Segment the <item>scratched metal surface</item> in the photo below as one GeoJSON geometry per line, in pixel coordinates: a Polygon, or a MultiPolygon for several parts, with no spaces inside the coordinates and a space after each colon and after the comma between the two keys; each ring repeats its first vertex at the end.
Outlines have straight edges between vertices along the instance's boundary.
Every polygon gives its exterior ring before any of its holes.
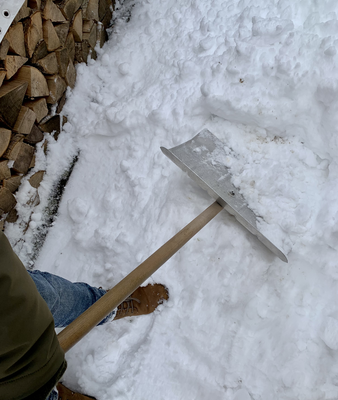
{"type": "Polygon", "coordinates": [[[204,129],[192,139],[178,146],[168,149],[161,147],[162,152],[193,179],[202,188],[231,214],[247,229],[253,234],[268,248],[283,261],[287,263],[287,258],[283,252],[279,249],[265,236],[260,232],[257,223],[257,217],[253,211],[248,207],[247,203],[236,187],[231,182],[231,173],[224,163],[231,150],[207,129],[204,129]]]}
{"type": "Polygon", "coordinates": [[[15,17],[22,6],[24,4],[24,0],[0,0],[0,42],[2,41],[4,37],[15,17]]]}

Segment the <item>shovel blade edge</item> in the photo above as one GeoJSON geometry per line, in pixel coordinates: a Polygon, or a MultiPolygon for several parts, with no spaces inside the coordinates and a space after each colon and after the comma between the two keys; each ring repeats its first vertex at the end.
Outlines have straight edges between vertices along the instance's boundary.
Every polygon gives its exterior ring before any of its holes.
{"type": "Polygon", "coordinates": [[[179,167],[203,189],[232,215],[248,230],[253,234],[269,249],[284,262],[288,262],[286,255],[265,236],[259,231],[257,223],[259,217],[248,207],[247,203],[236,187],[232,184],[230,170],[226,165],[231,150],[214,135],[209,130],[204,129],[189,141],[169,149],[161,147],[162,152],[179,167]]]}

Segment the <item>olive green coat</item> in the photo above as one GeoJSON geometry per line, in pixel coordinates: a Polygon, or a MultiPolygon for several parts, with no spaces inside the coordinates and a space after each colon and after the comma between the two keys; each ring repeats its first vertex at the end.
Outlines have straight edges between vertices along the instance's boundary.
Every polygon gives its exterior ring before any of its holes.
{"type": "Polygon", "coordinates": [[[55,333],[53,317],[47,305],[38,292],[34,283],[21,262],[12,249],[5,235],[0,231],[0,400],[19,400],[32,397],[36,400],[44,399],[56,383],[66,368],[63,351],[60,347],[55,333]]]}

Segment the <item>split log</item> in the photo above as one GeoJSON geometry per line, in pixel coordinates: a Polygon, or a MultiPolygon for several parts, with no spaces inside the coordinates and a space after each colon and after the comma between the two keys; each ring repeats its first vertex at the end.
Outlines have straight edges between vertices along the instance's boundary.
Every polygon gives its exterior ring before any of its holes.
{"type": "Polygon", "coordinates": [[[48,149],[48,141],[46,140],[45,139],[41,147],[42,148],[45,155],[47,155],[48,149]]]}
{"type": "Polygon", "coordinates": [[[67,20],[71,21],[74,15],[79,9],[82,6],[83,0],[62,0],[58,5],[59,8],[67,20]]]}
{"type": "Polygon", "coordinates": [[[21,109],[22,103],[28,86],[27,82],[20,81],[19,78],[17,80],[13,81],[3,84],[0,88],[0,121],[4,123],[8,127],[12,129],[14,125],[21,109]]]}
{"type": "Polygon", "coordinates": [[[37,189],[40,185],[40,184],[43,179],[45,173],[46,172],[42,170],[37,172],[30,177],[29,182],[32,187],[37,189]]]}
{"type": "Polygon", "coordinates": [[[40,130],[38,126],[34,125],[30,134],[26,136],[24,141],[28,143],[29,144],[36,144],[40,142],[44,139],[44,135],[42,131],[40,130]]]}
{"type": "MultiPolygon", "coordinates": [[[[49,95],[49,91],[47,83],[45,78],[41,72],[37,68],[30,66],[24,66],[20,68],[17,74],[17,78],[28,83],[27,92],[27,96],[32,98],[39,97],[44,97],[49,95]]],[[[0,90],[1,92],[1,87],[0,90]]]]}
{"type": "Polygon", "coordinates": [[[72,61],[70,59],[69,61],[65,77],[66,83],[69,87],[74,88],[76,80],[76,70],[72,61]]]}
{"type": "MultiPolygon", "coordinates": [[[[61,113],[63,108],[66,101],[66,96],[67,92],[65,92],[59,101],[56,109],[56,114],[60,114],[61,113]]],[[[68,84],[67,81],[66,83],[68,84]]]]}
{"type": "Polygon", "coordinates": [[[16,203],[16,199],[8,188],[4,187],[3,186],[0,190],[0,208],[4,213],[8,213],[10,211],[15,207],[16,203]]]}
{"type": "Polygon", "coordinates": [[[38,44],[35,50],[31,59],[31,63],[34,64],[35,64],[41,59],[47,56],[48,55],[48,51],[46,43],[44,40],[41,40],[38,44]]]}
{"type": "Polygon", "coordinates": [[[61,46],[65,46],[66,40],[69,32],[70,24],[69,22],[65,22],[67,23],[63,23],[55,25],[54,26],[55,30],[59,38],[61,45],[61,46]]]}
{"type": "Polygon", "coordinates": [[[84,32],[83,35],[83,41],[87,41],[88,43],[91,47],[93,49],[95,48],[97,40],[97,33],[96,24],[94,23],[91,28],[89,32],[84,32]]]}
{"type": "Polygon", "coordinates": [[[60,130],[55,132],[54,132],[53,136],[55,140],[58,140],[58,138],[61,132],[62,128],[65,123],[67,123],[67,117],[63,116],[62,115],[62,119],[60,115],[60,130]]]}
{"type": "Polygon", "coordinates": [[[83,41],[82,43],[76,43],[75,46],[75,61],[79,63],[87,63],[89,55],[91,58],[95,60],[97,58],[97,54],[95,50],[91,47],[87,41],[83,41]]]}
{"type": "Polygon", "coordinates": [[[61,77],[64,78],[65,78],[67,72],[67,68],[70,60],[69,59],[68,49],[66,48],[62,48],[57,50],[56,50],[55,54],[56,54],[57,63],[58,67],[58,71],[56,71],[56,73],[58,72],[61,77]]]}
{"type": "Polygon", "coordinates": [[[109,28],[111,23],[112,17],[112,12],[109,8],[108,10],[104,17],[100,20],[101,22],[105,28],[105,29],[109,28]]]}
{"type": "Polygon", "coordinates": [[[7,73],[6,74],[6,70],[4,69],[0,69],[0,86],[2,85],[7,73]]]}
{"type": "Polygon", "coordinates": [[[30,164],[29,166],[29,170],[30,169],[35,167],[36,159],[36,154],[34,153],[30,164]]]}
{"type": "Polygon", "coordinates": [[[23,106],[22,106],[18,117],[13,129],[13,131],[18,133],[20,134],[24,134],[26,135],[30,133],[34,124],[36,120],[36,114],[30,108],[23,106]]]}
{"type": "Polygon", "coordinates": [[[99,20],[102,21],[105,17],[108,11],[110,11],[110,7],[112,2],[110,1],[112,0],[99,0],[99,8],[98,12],[99,20]]]}
{"type": "Polygon", "coordinates": [[[4,64],[6,72],[6,79],[8,80],[12,78],[17,72],[28,60],[28,58],[19,56],[12,55],[8,55],[5,59],[4,64]]]}
{"type": "Polygon", "coordinates": [[[108,37],[106,30],[101,22],[98,22],[97,25],[97,35],[96,39],[99,44],[99,45],[101,49],[106,41],[107,41],[108,37]]]}
{"type": "Polygon", "coordinates": [[[12,134],[13,133],[9,130],[4,128],[0,128],[0,157],[4,154],[8,147],[9,146],[12,134]]]}
{"type": "Polygon", "coordinates": [[[32,10],[27,6],[27,0],[25,0],[22,6],[17,14],[14,19],[12,23],[13,25],[24,19],[28,18],[31,14],[32,10]]]}
{"type": "Polygon", "coordinates": [[[26,143],[21,142],[16,146],[19,146],[19,150],[14,162],[12,169],[17,172],[22,174],[26,174],[27,173],[29,168],[35,151],[34,147],[26,143]]]}
{"type": "Polygon", "coordinates": [[[84,7],[83,8],[83,19],[86,20],[92,20],[99,21],[99,1],[97,0],[89,0],[86,6],[84,7]]]}
{"type": "Polygon", "coordinates": [[[25,40],[26,50],[29,57],[33,57],[32,56],[37,45],[43,38],[42,19],[40,11],[36,11],[25,23],[24,27],[25,35],[25,40]]]}
{"type": "Polygon", "coordinates": [[[43,11],[42,15],[45,20],[50,20],[53,22],[66,22],[65,18],[60,10],[52,0],[46,0],[43,11]]]}
{"type": "Polygon", "coordinates": [[[0,161],[0,180],[9,179],[11,177],[11,173],[9,168],[8,165],[8,161],[6,160],[4,161],[0,161]]]}
{"type": "Polygon", "coordinates": [[[6,57],[8,53],[9,49],[9,42],[5,36],[0,44],[0,60],[3,61],[6,57]]]}
{"type": "Polygon", "coordinates": [[[20,185],[22,177],[23,176],[17,175],[12,175],[12,176],[5,180],[4,183],[4,187],[5,187],[13,193],[17,190],[20,185]]]}
{"type": "Polygon", "coordinates": [[[37,10],[41,10],[41,0],[28,0],[28,5],[31,9],[35,11],[37,10]]]}
{"type": "Polygon", "coordinates": [[[83,28],[83,24],[82,9],[78,10],[74,17],[73,21],[71,25],[70,31],[73,33],[75,42],[80,43],[82,42],[83,28]]]}
{"type": "Polygon", "coordinates": [[[43,118],[47,116],[49,111],[48,110],[47,103],[45,98],[40,98],[40,99],[29,101],[24,102],[24,106],[29,108],[35,113],[36,117],[36,122],[40,122],[43,118]]]}
{"type": "Polygon", "coordinates": [[[75,64],[78,63],[87,63],[89,52],[83,51],[82,43],[75,43],[75,64]]]}
{"type": "Polygon", "coordinates": [[[7,215],[6,219],[5,220],[5,221],[10,223],[14,223],[18,220],[18,216],[19,217],[17,212],[15,208],[13,208],[7,215]]]}
{"type": "Polygon", "coordinates": [[[66,41],[65,46],[68,50],[70,61],[71,59],[74,64],[75,56],[75,42],[74,37],[72,33],[73,32],[70,32],[67,37],[66,41]]]}
{"type": "Polygon", "coordinates": [[[22,57],[26,57],[25,40],[23,25],[21,22],[20,22],[15,25],[11,26],[6,34],[5,38],[8,40],[9,44],[9,52],[13,53],[22,57]]]}
{"type": "Polygon", "coordinates": [[[56,104],[60,99],[67,88],[67,85],[63,78],[59,75],[54,75],[52,76],[46,76],[46,78],[49,90],[49,95],[46,100],[48,104],[56,104]]]}
{"type": "Polygon", "coordinates": [[[51,133],[55,132],[57,135],[61,132],[62,126],[66,121],[60,114],[58,114],[49,118],[47,121],[40,125],[40,127],[44,132],[51,133]]]}
{"type": "Polygon", "coordinates": [[[94,24],[94,20],[84,20],[83,23],[83,33],[89,33],[91,30],[94,24]]]}
{"type": "Polygon", "coordinates": [[[3,158],[14,161],[16,158],[18,154],[20,149],[20,145],[23,141],[24,139],[24,135],[17,134],[13,134],[9,145],[6,151],[3,155],[3,158]]]}
{"type": "Polygon", "coordinates": [[[36,62],[35,65],[41,72],[48,75],[52,75],[58,73],[58,62],[57,57],[55,52],[49,54],[45,57],[36,62]]]}
{"type": "Polygon", "coordinates": [[[43,37],[46,43],[48,51],[51,52],[55,50],[61,46],[60,40],[52,23],[50,20],[48,20],[43,22],[43,37]]]}

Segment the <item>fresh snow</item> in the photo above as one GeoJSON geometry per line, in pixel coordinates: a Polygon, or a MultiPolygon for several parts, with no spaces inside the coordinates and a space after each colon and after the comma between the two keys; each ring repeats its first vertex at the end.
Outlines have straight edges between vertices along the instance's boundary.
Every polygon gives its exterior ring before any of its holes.
{"type": "Polygon", "coordinates": [[[39,190],[41,203],[34,210],[28,230],[23,234],[23,222],[28,220],[30,210],[26,203],[33,193],[26,180],[17,195],[19,219],[15,225],[7,225],[5,231],[25,265],[32,268],[33,235],[42,222],[51,186],[79,150],[79,158],[64,193],[56,220],[33,267],[58,274],[68,279],[111,288],[214,200],[161,153],[160,146],[172,147],[189,139],[206,127],[232,149],[236,156],[227,161],[237,185],[253,210],[265,220],[264,229],[288,254],[289,264],[280,261],[232,217],[223,211],[157,272],[148,281],[166,284],[171,299],[151,315],[116,321],[95,329],[67,354],[68,366],[63,382],[71,388],[94,396],[99,400],[199,399],[248,400],[333,400],[338,398],[338,162],[338,6],[334,0],[235,0],[145,1],[135,0],[129,23],[123,16],[130,3],[118,4],[110,39],[99,52],[98,60],[79,65],[76,87],[69,91],[64,113],[69,120],[56,143],[50,136],[48,158],[40,148],[34,171],[45,168],[47,172],[39,190]]]}

